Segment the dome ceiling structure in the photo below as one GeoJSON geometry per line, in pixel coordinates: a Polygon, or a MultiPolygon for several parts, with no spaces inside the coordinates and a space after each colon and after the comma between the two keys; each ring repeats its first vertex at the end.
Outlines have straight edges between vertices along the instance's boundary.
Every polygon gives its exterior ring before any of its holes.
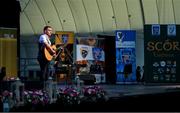
{"type": "Polygon", "coordinates": [[[20,22],[20,32],[21,36],[30,35],[34,35],[41,34],[42,30],[45,25],[51,25],[54,29],[54,31],[72,31],[78,34],[87,34],[92,33],[90,34],[98,33],[109,34],[113,34],[115,30],[124,29],[128,29],[140,31],[143,31],[144,24],[180,24],[180,16],[179,12],[180,8],[180,0],[19,0],[21,5],[20,22]]]}

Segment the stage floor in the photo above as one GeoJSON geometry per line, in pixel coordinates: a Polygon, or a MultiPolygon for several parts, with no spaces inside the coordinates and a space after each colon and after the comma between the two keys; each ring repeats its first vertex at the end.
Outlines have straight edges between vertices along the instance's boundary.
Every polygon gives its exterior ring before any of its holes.
{"type": "MultiPolygon", "coordinates": [[[[96,84],[96,85],[101,87],[105,90],[107,95],[109,98],[114,97],[132,96],[140,95],[153,94],[165,93],[174,92],[180,92],[180,85],[152,85],[136,84],[113,84],[115,85],[111,84],[96,84]]],[[[61,85],[63,84],[57,86],[62,88],[67,86],[69,85],[61,85]]],[[[94,86],[92,85],[84,85],[80,87],[87,86],[94,86]]],[[[69,86],[71,86],[70,84],[69,86]]]]}
{"type": "MultiPolygon", "coordinates": [[[[124,85],[120,84],[116,85],[102,84],[97,84],[100,86],[105,90],[108,98],[109,99],[105,102],[95,103],[91,104],[87,103],[85,104],[81,104],[78,110],[78,107],[74,109],[71,110],[74,111],[87,111],[85,110],[94,111],[99,111],[108,112],[106,111],[115,112],[123,111],[128,112],[132,112],[136,111],[140,112],[149,111],[153,112],[156,111],[160,112],[175,111],[179,111],[179,104],[175,104],[180,102],[180,85],[153,85],[133,84],[124,85]],[[90,105],[92,109],[88,109],[89,107],[90,105]],[[84,107],[84,110],[80,109],[84,107]]],[[[59,87],[64,87],[63,85],[59,85],[59,87]]]]}

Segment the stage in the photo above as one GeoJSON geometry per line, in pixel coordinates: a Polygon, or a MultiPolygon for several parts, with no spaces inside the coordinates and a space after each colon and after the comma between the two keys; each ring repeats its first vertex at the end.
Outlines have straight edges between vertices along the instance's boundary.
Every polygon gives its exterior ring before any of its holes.
{"type": "MultiPolygon", "coordinates": [[[[117,85],[101,84],[97,85],[101,87],[106,91],[106,96],[109,97],[107,101],[98,102],[94,103],[82,103],[78,106],[75,106],[69,107],[73,109],[69,109],[68,107],[63,107],[65,108],[61,111],[79,111],[88,112],[86,111],[95,112],[171,112],[175,112],[180,111],[179,108],[179,104],[175,104],[179,102],[180,102],[180,85],[145,85],[141,84],[125,85],[117,85]]],[[[59,85],[59,87],[64,87],[61,85],[59,85]]]]}
{"type": "Polygon", "coordinates": [[[115,97],[132,96],[142,95],[153,94],[166,93],[180,91],[180,85],[152,85],[136,84],[129,84],[125,85],[121,84],[115,85],[103,84],[98,85],[101,86],[107,93],[108,97],[115,97]]]}
{"type": "MultiPolygon", "coordinates": [[[[106,100],[95,101],[83,100],[83,98],[80,104],[65,104],[61,102],[63,101],[57,101],[55,100],[51,103],[47,105],[43,106],[36,106],[36,109],[34,109],[26,108],[29,106],[21,106],[12,108],[11,111],[17,111],[15,112],[22,111],[42,111],[55,112],[59,111],[76,112],[82,111],[81,112],[132,112],[136,111],[141,112],[148,112],[146,111],[157,112],[157,111],[164,112],[171,111],[175,112],[179,111],[179,104],[175,104],[180,101],[180,85],[159,85],[129,84],[124,85],[122,84],[103,84],[89,85],[85,85],[81,84],[79,89],[83,89],[83,87],[96,86],[98,86],[102,88],[105,92],[106,98],[107,96],[106,100]]],[[[69,87],[75,87],[75,85],[59,84],[57,84],[57,89],[69,87]]]]}

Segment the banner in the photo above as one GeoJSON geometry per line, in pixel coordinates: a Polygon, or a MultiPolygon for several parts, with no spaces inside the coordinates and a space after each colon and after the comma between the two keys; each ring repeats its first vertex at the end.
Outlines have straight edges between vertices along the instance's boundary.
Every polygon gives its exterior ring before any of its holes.
{"type": "Polygon", "coordinates": [[[77,53],[76,61],[87,60],[94,60],[92,52],[92,46],[82,45],[77,45],[76,48],[76,55],[77,53]]]}
{"type": "Polygon", "coordinates": [[[136,32],[131,30],[117,30],[116,33],[116,77],[117,75],[116,83],[127,82],[131,83],[136,81],[136,63],[135,46],[136,32]]]}
{"type": "Polygon", "coordinates": [[[55,35],[56,35],[55,39],[55,43],[56,45],[61,44],[73,44],[74,42],[74,32],[62,31],[56,31],[55,35]]]}
{"type": "Polygon", "coordinates": [[[74,32],[62,31],[56,31],[54,37],[50,39],[53,44],[53,41],[57,48],[59,48],[59,47],[63,48],[63,51],[61,51],[59,56],[60,56],[58,60],[63,62],[64,63],[70,64],[73,63],[73,59],[74,53],[73,54],[74,44],[73,46],[74,42],[74,32]]]}
{"type": "Polygon", "coordinates": [[[104,83],[106,82],[106,75],[104,71],[105,69],[105,59],[104,44],[104,40],[89,36],[90,37],[76,37],[76,65],[77,63],[76,71],[76,75],[83,76],[82,81],[85,76],[86,80],[85,81],[89,80],[92,81],[92,79],[90,78],[95,77],[95,79],[93,78],[95,83],[95,84],[104,83]]]}
{"type": "Polygon", "coordinates": [[[92,48],[93,58],[93,59],[97,61],[105,61],[105,54],[103,49],[102,48],[94,47],[92,48]]]}
{"type": "Polygon", "coordinates": [[[144,28],[145,28],[144,33],[144,44],[145,50],[144,48],[145,60],[144,74],[145,76],[145,82],[150,83],[179,83],[180,81],[180,70],[177,70],[180,68],[179,63],[180,65],[180,35],[179,31],[180,27],[179,25],[173,25],[175,24],[169,25],[158,25],[154,24],[156,25],[145,25],[144,28]]]}
{"type": "Polygon", "coordinates": [[[5,67],[6,69],[6,75],[4,79],[10,78],[13,77],[17,77],[18,71],[17,52],[17,29],[15,28],[1,28],[0,26],[0,71],[2,67],[5,67]]]}

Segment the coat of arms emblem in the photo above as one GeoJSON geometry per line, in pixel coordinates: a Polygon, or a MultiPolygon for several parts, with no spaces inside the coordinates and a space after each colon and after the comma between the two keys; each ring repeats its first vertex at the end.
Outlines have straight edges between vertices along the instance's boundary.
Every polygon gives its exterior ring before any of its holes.
{"type": "Polygon", "coordinates": [[[88,47],[81,47],[80,50],[82,58],[84,58],[85,59],[88,54],[88,47]]]}

